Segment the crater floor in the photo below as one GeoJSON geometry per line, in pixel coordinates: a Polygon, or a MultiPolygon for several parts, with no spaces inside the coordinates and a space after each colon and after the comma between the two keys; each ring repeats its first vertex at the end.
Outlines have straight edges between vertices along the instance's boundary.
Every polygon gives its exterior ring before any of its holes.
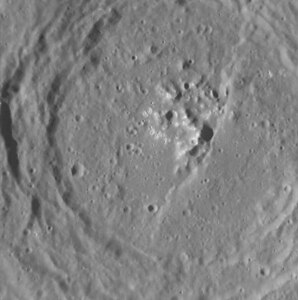
{"type": "Polygon", "coordinates": [[[297,131],[298,117],[297,85],[298,71],[298,3],[293,0],[158,0],[14,1],[2,1],[0,8],[0,165],[0,299],[41,300],[123,300],[298,300],[298,137],[297,131]]]}

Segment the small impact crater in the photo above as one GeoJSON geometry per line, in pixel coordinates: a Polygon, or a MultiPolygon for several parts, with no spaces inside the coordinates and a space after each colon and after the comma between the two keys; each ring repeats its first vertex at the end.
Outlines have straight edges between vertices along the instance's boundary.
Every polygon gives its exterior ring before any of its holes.
{"type": "Polygon", "coordinates": [[[213,137],[214,133],[213,129],[206,123],[204,123],[202,128],[201,130],[200,137],[203,141],[208,142],[210,142],[213,137]]]}
{"type": "Polygon", "coordinates": [[[71,175],[74,177],[79,177],[79,178],[83,176],[84,176],[85,170],[84,166],[80,163],[74,163],[71,168],[71,175]]]}
{"type": "Polygon", "coordinates": [[[157,205],[151,204],[150,203],[147,207],[147,209],[149,213],[153,213],[157,212],[158,208],[157,205]]]}

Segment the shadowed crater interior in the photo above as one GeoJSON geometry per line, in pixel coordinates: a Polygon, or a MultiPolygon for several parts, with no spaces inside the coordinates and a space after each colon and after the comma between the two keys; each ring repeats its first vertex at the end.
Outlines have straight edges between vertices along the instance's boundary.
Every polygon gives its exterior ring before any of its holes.
{"type": "Polygon", "coordinates": [[[204,123],[203,126],[202,131],[201,129],[200,137],[203,141],[207,142],[211,141],[212,137],[213,139],[214,132],[212,128],[206,123],[204,123]]]}

